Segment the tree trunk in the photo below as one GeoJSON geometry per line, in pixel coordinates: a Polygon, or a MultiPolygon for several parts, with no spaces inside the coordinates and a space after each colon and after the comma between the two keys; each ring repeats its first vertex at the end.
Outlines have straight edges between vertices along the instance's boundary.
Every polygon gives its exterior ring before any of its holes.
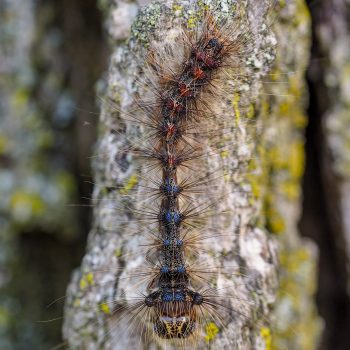
{"type": "Polygon", "coordinates": [[[350,348],[350,338],[348,332],[350,325],[349,267],[350,249],[350,228],[349,213],[350,175],[349,138],[350,122],[349,113],[350,97],[349,93],[350,75],[349,59],[350,55],[350,7],[348,1],[338,0],[323,0],[315,2],[310,1],[310,9],[313,21],[312,31],[313,35],[312,55],[308,73],[310,97],[309,124],[307,131],[307,165],[304,183],[304,205],[301,226],[302,232],[316,241],[320,251],[317,302],[321,316],[325,319],[326,329],[323,335],[321,349],[335,349],[344,350],[350,348]]]}
{"type": "Polygon", "coordinates": [[[58,302],[46,307],[64,294],[72,269],[77,266],[83,253],[83,247],[89,222],[89,207],[80,208],[68,204],[79,203],[79,198],[91,194],[90,186],[81,181],[82,174],[89,177],[90,163],[88,156],[96,135],[96,118],[82,110],[92,111],[95,103],[88,96],[93,94],[95,82],[101,74],[106,56],[106,47],[102,38],[101,15],[94,0],[69,1],[3,0],[0,4],[0,215],[0,289],[0,346],[2,350],[24,349],[47,350],[61,341],[61,316],[64,303],[58,302]],[[56,321],[44,323],[37,322],[52,319],[56,321]],[[90,125],[83,128],[83,120],[90,125]]]}
{"type": "MultiPolygon", "coordinates": [[[[240,23],[241,31],[250,34],[252,50],[245,60],[247,67],[241,67],[240,77],[230,82],[234,87],[233,95],[222,96],[214,108],[217,115],[236,124],[229,133],[219,132],[219,146],[204,139],[204,148],[212,155],[200,163],[202,175],[218,168],[218,183],[216,187],[198,195],[198,203],[209,200],[215,204],[215,215],[208,219],[208,223],[226,234],[203,245],[206,249],[201,258],[223,268],[215,283],[231,290],[231,305],[238,312],[216,335],[205,334],[212,349],[314,349],[317,343],[320,326],[313,303],[316,249],[310,241],[300,238],[297,228],[300,211],[300,180],[303,173],[304,157],[304,143],[303,132],[307,122],[304,113],[306,98],[304,75],[309,53],[309,14],[302,0],[278,1],[249,0],[245,1],[214,2],[217,14],[230,16],[240,23]],[[225,273],[227,267],[234,267],[243,273],[225,273]],[[228,173],[233,181],[224,181],[228,173]],[[241,22],[239,18],[249,18],[248,22],[241,22]]],[[[180,22],[195,27],[203,2],[167,1],[150,4],[141,11],[135,21],[127,45],[121,42],[137,9],[134,3],[111,2],[106,9],[108,16],[107,24],[113,47],[105,97],[101,112],[101,129],[98,146],[98,154],[94,159],[95,178],[94,201],[94,223],[90,233],[86,253],[80,268],[74,274],[68,289],[65,312],[64,337],[72,349],[138,349],[153,347],[166,348],[153,339],[141,339],[139,327],[127,333],[126,320],[113,306],[125,303],[142,284],[124,277],[140,270],[144,265],[140,245],[144,243],[144,228],[136,225],[130,207],[138,206],[139,194],[130,195],[137,181],[143,181],[147,171],[146,164],[124,150],[130,141],[144,137],[143,130],[122,111],[132,111],[135,96],[143,90],[136,82],[145,76],[145,58],[150,47],[161,47],[179,35],[180,22]],[[116,190],[116,184],[124,186],[116,190]]]]}

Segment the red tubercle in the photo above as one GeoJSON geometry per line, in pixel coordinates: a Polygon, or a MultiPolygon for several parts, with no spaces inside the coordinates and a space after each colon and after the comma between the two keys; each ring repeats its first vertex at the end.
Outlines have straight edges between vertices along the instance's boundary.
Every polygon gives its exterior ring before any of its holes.
{"type": "Polygon", "coordinates": [[[174,154],[168,153],[167,158],[167,162],[169,167],[172,168],[174,165],[176,161],[176,158],[174,154]]]}
{"type": "Polygon", "coordinates": [[[189,86],[187,84],[183,83],[179,83],[179,88],[180,96],[183,97],[189,97],[193,96],[193,92],[189,86]]]}
{"type": "Polygon", "coordinates": [[[203,51],[196,51],[195,54],[196,59],[200,62],[202,62],[205,66],[206,67],[212,69],[217,68],[219,67],[219,63],[210,55],[203,51]]]}
{"type": "Polygon", "coordinates": [[[198,61],[203,62],[207,59],[207,54],[205,52],[199,51],[195,51],[195,56],[198,61]]]}
{"type": "Polygon", "coordinates": [[[166,100],[166,104],[167,108],[171,109],[171,110],[175,109],[176,105],[176,101],[172,99],[170,99],[170,98],[166,100]]]}
{"type": "Polygon", "coordinates": [[[182,104],[175,100],[170,98],[169,97],[166,101],[166,107],[171,110],[172,110],[177,113],[181,113],[184,109],[184,106],[182,104]]]}
{"type": "Polygon", "coordinates": [[[198,67],[194,67],[193,72],[193,77],[198,80],[203,79],[207,78],[206,77],[206,74],[201,68],[197,66],[198,67]]]}
{"type": "Polygon", "coordinates": [[[175,134],[177,130],[177,128],[174,124],[170,123],[167,125],[167,129],[166,136],[167,140],[171,139],[175,134]]]}

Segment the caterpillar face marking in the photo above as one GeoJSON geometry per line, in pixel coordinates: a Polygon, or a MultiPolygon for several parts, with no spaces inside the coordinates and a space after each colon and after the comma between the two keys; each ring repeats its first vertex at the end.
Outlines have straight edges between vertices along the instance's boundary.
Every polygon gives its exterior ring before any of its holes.
{"type": "Polygon", "coordinates": [[[191,335],[193,331],[196,326],[196,317],[194,314],[192,318],[186,316],[182,316],[171,318],[166,316],[162,316],[155,320],[154,321],[154,330],[157,335],[161,338],[168,339],[179,338],[181,339],[186,338],[191,335]]]}
{"type": "Polygon", "coordinates": [[[200,294],[184,287],[179,289],[173,288],[164,288],[162,292],[156,292],[146,297],[145,304],[149,307],[154,307],[156,311],[153,321],[154,325],[154,331],[159,338],[169,339],[178,338],[183,339],[189,337],[196,329],[198,321],[195,306],[202,304],[203,298],[200,294]]]}

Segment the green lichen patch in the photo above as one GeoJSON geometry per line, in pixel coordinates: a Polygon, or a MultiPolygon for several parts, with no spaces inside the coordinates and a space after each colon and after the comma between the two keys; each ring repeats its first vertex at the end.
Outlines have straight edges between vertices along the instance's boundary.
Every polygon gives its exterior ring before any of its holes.
{"type": "Polygon", "coordinates": [[[165,6],[158,3],[153,3],[144,9],[138,16],[135,20],[132,26],[131,31],[131,40],[135,40],[145,47],[149,47],[149,37],[154,31],[159,21],[162,11],[165,10],[165,6]]]}

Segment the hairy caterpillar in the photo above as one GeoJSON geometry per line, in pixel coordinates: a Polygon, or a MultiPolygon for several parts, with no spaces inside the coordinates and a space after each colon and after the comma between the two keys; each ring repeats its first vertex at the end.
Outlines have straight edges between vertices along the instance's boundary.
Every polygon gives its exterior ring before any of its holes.
{"type": "MultiPolygon", "coordinates": [[[[274,259],[274,249],[254,223],[256,207],[250,204],[251,188],[245,186],[243,179],[250,171],[249,166],[252,156],[249,128],[256,129],[257,125],[245,116],[242,111],[248,114],[250,101],[259,94],[258,78],[265,73],[273,57],[272,44],[268,43],[254,54],[257,37],[263,32],[270,41],[274,38],[266,34],[270,28],[260,28],[258,17],[254,26],[240,19],[239,11],[229,12],[221,20],[213,7],[210,16],[204,15],[185,35],[183,20],[179,18],[165,32],[165,37],[155,39],[152,48],[147,48],[148,66],[141,69],[144,65],[137,56],[134,61],[123,61],[122,52],[113,57],[123,69],[132,71],[127,81],[111,82],[110,100],[117,101],[117,108],[106,103],[104,114],[114,114],[115,120],[108,120],[111,131],[104,140],[107,144],[112,138],[115,149],[111,152],[102,152],[104,163],[114,168],[105,175],[105,187],[96,189],[95,199],[102,197],[102,190],[107,191],[102,202],[96,201],[96,212],[103,217],[103,227],[97,227],[95,232],[103,232],[102,239],[97,234],[92,236],[89,245],[103,251],[101,261],[88,255],[84,263],[91,266],[79,278],[83,296],[91,287],[91,304],[97,303],[110,316],[108,320],[90,310],[91,318],[101,320],[101,334],[96,335],[98,344],[106,343],[106,348],[142,348],[141,344],[156,342],[170,348],[171,341],[163,338],[180,338],[180,347],[204,347],[210,342],[218,348],[235,345],[245,337],[244,329],[251,327],[252,313],[261,309],[262,315],[267,304],[258,299],[243,298],[248,283],[253,291],[257,283],[265,284],[257,276],[260,269],[272,268],[268,278],[273,278],[274,272],[270,261],[274,259]],[[176,110],[177,103],[162,104],[162,94],[177,77],[187,77],[190,71],[186,69],[183,57],[191,58],[191,46],[198,47],[194,51],[196,59],[208,64],[212,54],[204,52],[210,40],[224,37],[224,42],[233,42],[240,47],[240,57],[228,57],[218,71],[203,88],[200,104],[184,108],[183,113],[191,117],[164,130],[160,112],[155,119],[154,111],[165,109],[176,110]],[[264,242],[264,255],[259,251],[255,260],[237,261],[235,253],[239,246],[241,257],[249,244],[258,244],[259,240],[264,242]],[[165,194],[178,192],[181,188],[186,190],[173,208],[149,200],[163,198],[165,194]],[[187,228],[182,228],[178,236],[168,234],[168,238],[159,233],[159,226],[177,227],[176,222],[185,221],[187,228]],[[174,145],[175,134],[179,141],[176,145],[174,158],[160,151],[165,139],[165,134],[174,145]],[[176,179],[159,175],[165,164],[174,164],[177,160],[180,173],[176,173],[176,179]],[[95,271],[95,278],[104,279],[105,290],[96,291],[91,273],[95,271]],[[189,264],[184,263],[182,255],[184,242],[191,251],[186,254],[189,264]],[[125,96],[131,91],[143,97],[130,100],[125,96]],[[198,274],[200,278],[189,287],[187,279],[194,278],[198,274]],[[236,318],[235,329],[226,326],[232,318],[236,318]],[[212,336],[219,330],[224,330],[222,338],[212,336]],[[213,303],[205,310],[201,311],[207,300],[213,303]],[[155,237],[153,242],[145,242],[145,236],[155,237]],[[205,238],[212,239],[211,247],[204,243],[205,238]],[[246,77],[252,75],[256,78],[251,83],[246,77]],[[119,238],[116,232],[129,233],[119,238]],[[195,248],[203,243],[202,252],[195,248]],[[132,336],[122,338],[129,330],[132,336]],[[174,255],[180,256],[175,264],[174,255]],[[113,218],[118,210],[118,219],[113,218]],[[165,279],[163,287],[159,281],[165,279]],[[221,83],[214,85],[217,78],[221,83]],[[238,207],[240,214],[235,216],[238,207]]],[[[217,50],[223,43],[213,40],[208,47],[210,52],[217,50]]],[[[201,77],[205,69],[192,69],[192,74],[201,77]]],[[[184,97],[188,92],[187,87],[177,87],[184,97]]],[[[85,297],[81,299],[86,303],[90,299],[85,297]]],[[[216,60],[210,61],[214,69],[216,60]]],[[[170,9],[161,8],[164,13],[170,9]]],[[[68,303],[79,302],[71,299],[68,303]]]]}

